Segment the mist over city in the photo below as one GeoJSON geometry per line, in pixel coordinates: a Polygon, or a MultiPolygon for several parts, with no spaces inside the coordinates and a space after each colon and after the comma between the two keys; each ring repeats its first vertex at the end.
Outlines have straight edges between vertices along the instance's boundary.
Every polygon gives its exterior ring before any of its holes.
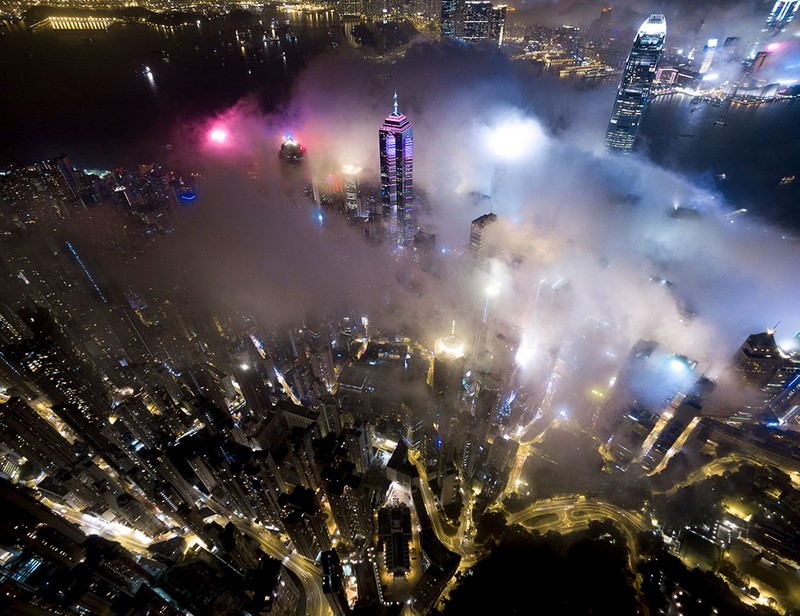
{"type": "MultiPolygon", "coordinates": [[[[485,286],[498,285],[493,309],[524,331],[535,315],[547,350],[591,318],[607,322],[620,349],[629,348],[637,338],[656,338],[671,349],[721,369],[749,331],[781,322],[788,333],[798,330],[796,289],[789,285],[798,248],[780,228],[758,218],[733,222],[729,215],[738,208],[719,194],[639,157],[613,158],[602,152],[605,125],[598,121],[591,128],[580,118],[607,115],[613,90],[572,107],[565,130],[554,131],[552,109],[563,109],[569,93],[558,89],[532,104],[525,93],[550,85],[545,78],[526,80],[498,53],[476,60],[477,51],[423,42],[413,45],[386,77],[382,64],[361,58],[321,57],[302,74],[282,112],[264,115],[247,99],[201,123],[184,128],[186,156],[205,170],[203,203],[186,213],[176,236],[158,247],[143,269],[165,275],[155,264],[175,264],[175,275],[198,281],[207,301],[220,296],[263,306],[297,301],[289,310],[312,310],[319,292],[336,306],[345,300],[368,315],[382,306],[393,308],[388,327],[403,327],[422,310],[446,323],[467,318],[483,304],[485,286]],[[397,89],[403,112],[413,116],[416,135],[415,186],[425,192],[428,203],[418,220],[453,257],[442,256],[438,276],[426,276],[417,294],[397,280],[398,257],[367,246],[335,220],[325,229],[308,207],[298,206],[300,186],[287,186],[275,150],[289,132],[306,144],[310,173],[322,174],[356,163],[365,177],[379,177],[373,127],[362,119],[385,115],[397,89]],[[459,271],[459,257],[467,251],[469,222],[489,207],[504,221],[488,273],[459,271]],[[550,315],[548,306],[532,307],[542,279],[569,287],[569,300],[550,315]],[[230,138],[225,144],[206,143],[207,131],[223,126],[230,138]],[[267,192],[261,195],[245,174],[256,164],[267,192]],[[573,118],[582,125],[580,144],[570,137],[573,118]],[[682,302],[698,314],[689,320],[680,315],[682,302]],[[689,219],[673,216],[684,209],[698,215],[689,219]],[[675,286],[652,283],[655,276],[675,286]]],[[[442,332],[414,330],[433,339],[442,332]]]]}
{"type": "Polygon", "coordinates": [[[791,614],[800,608],[800,318],[796,263],[800,261],[796,131],[800,90],[800,1],[645,2],[531,1],[514,6],[480,0],[390,3],[356,0],[309,5],[75,2],[53,6],[0,2],[0,78],[11,84],[0,100],[8,131],[0,141],[0,486],[10,514],[0,525],[1,612],[12,614],[457,614],[478,612],[588,614],[791,614]]]}

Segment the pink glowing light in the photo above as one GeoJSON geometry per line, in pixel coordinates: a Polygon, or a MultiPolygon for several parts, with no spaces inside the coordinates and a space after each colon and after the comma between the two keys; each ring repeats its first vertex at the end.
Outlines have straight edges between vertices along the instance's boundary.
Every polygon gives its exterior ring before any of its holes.
{"type": "Polygon", "coordinates": [[[214,143],[221,144],[225,143],[228,137],[228,133],[224,129],[218,128],[214,128],[209,134],[209,140],[214,143]]]}

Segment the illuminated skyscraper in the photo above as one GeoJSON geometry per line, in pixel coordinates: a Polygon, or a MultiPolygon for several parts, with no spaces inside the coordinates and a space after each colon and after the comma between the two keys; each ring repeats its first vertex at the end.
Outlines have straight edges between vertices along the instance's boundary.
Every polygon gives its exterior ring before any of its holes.
{"type": "Polygon", "coordinates": [[[775,330],[770,328],[766,332],[750,335],[733,358],[732,367],[741,383],[752,388],[750,398],[744,402],[744,410],[754,414],[760,414],[768,404],[783,395],[779,403],[773,404],[772,410],[777,411],[781,403],[789,397],[785,392],[788,386],[800,372],[800,361],[796,355],[787,353],[780,348],[774,338],[775,330]]]}
{"type": "Polygon", "coordinates": [[[708,73],[711,68],[716,50],[718,45],[718,39],[714,38],[715,39],[709,39],[703,50],[703,59],[700,67],[698,71],[700,75],[704,75],[708,73]]]}
{"type": "Polygon", "coordinates": [[[664,46],[666,31],[666,21],[664,15],[652,14],[642,25],[637,34],[627,61],[612,112],[606,138],[607,146],[610,150],[627,153],[632,150],[637,132],[656,72],[657,63],[664,46]]]}
{"type": "Polygon", "coordinates": [[[489,38],[497,42],[498,46],[502,46],[504,41],[507,9],[507,5],[494,5],[492,9],[489,32],[489,38]]]}
{"type": "Polygon", "coordinates": [[[452,331],[450,335],[436,340],[433,377],[433,388],[435,393],[450,402],[454,402],[458,395],[461,381],[465,367],[464,343],[459,337],[452,331]]]}
{"type": "Polygon", "coordinates": [[[774,5],[767,19],[766,25],[765,29],[777,33],[782,32],[793,19],[800,8],[800,0],[777,0],[774,5]]]}
{"type": "Polygon", "coordinates": [[[413,126],[405,115],[399,112],[397,96],[395,92],[392,112],[386,118],[379,132],[381,187],[381,195],[385,215],[389,216],[389,239],[396,245],[405,246],[410,243],[413,237],[413,126]]]}
{"type": "Polygon", "coordinates": [[[507,5],[494,5],[488,0],[443,0],[441,16],[441,35],[456,37],[465,41],[476,42],[487,39],[496,41],[500,47],[503,43],[507,8],[507,5]]]}
{"type": "Polygon", "coordinates": [[[348,214],[364,218],[367,216],[363,206],[363,200],[359,192],[359,178],[360,168],[353,165],[345,165],[342,170],[343,182],[343,188],[345,199],[345,209],[348,214]]]}
{"type": "Polygon", "coordinates": [[[441,22],[440,31],[443,36],[456,36],[459,12],[459,4],[464,4],[457,1],[459,0],[442,0],[441,5],[441,22]]]}
{"type": "Polygon", "coordinates": [[[475,42],[484,39],[489,38],[490,24],[492,16],[492,6],[491,2],[484,0],[468,0],[464,3],[463,16],[463,30],[460,36],[463,40],[475,42]]]}
{"type": "Polygon", "coordinates": [[[339,4],[339,11],[341,16],[360,16],[364,14],[364,6],[365,4],[363,0],[342,0],[339,4]]]}
{"type": "Polygon", "coordinates": [[[458,36],[464,40],[474,42],[486,39],[496,40],[499,46],[503,44],[507,5],[494,5],[486,0],[467,0],[463,5],[461,27],[458,36]]]}

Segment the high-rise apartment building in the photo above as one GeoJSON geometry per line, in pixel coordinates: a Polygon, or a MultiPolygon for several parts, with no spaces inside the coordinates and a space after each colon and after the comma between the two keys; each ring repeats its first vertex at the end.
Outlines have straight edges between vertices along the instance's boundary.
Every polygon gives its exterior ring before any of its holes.
{"type": "Polygon", "coordinates": [[[470,231],[469,252],[477,264],[480,265],[486,261],[489,255],[489,249],[493,233],[492,232],[497,221],[497,215],[493,213],[488,213],[477,218],[472,221],[470,231]]]}
{"type": "Polygon", "coordinates": [[[492,5],[489,32],[489,38],[497,42],[498,46],[502,46],[504,41],[505,35],[506,18],[507,10],[507,5],[492,5]]]}
{"type": "Polygon", "coordinates": [[[504,36],[507,5],[494,5],[488,0],[443,0],[441,7],[441,26],[440,30],[442,35],[455,37],[465,41],[476,42],[483,40],[492,40],[502,45],[504,36]]]}
{"type": "Polygon", "coordinates": [[[606,137],[607,147],[612,151],[628,153],[632,150],[641,119],[650,94],[651,86],[655,77],[657,64],[664,45],[666,33],[666,21],[664,15],[652,14],[640,27],[627,60],[612,112],[606,137]]]}
{"type": "Polygon", "coordinates": [[[772,403],[770,410],[779,415],[783,412],[780,408],[791,397],[786,390],[791,390],[791,384],[800,372],[800,363],[797,356],[783,351],[776,342],[774,336],[775,331],[771,329],[761,333],[753,334],[748,337],[734,356],[731,367],[741,383],[751,388],[750,394],[744,401],[744,411],[759,415],[772,403]],[[782,393],[783,397],[779,400],[776,399],[782,393]]]}
{"type": "Polygon", "coordinates": [[[440,31],[443,36],[456,36],[457,32],[458,14],[461,2],[460,4],[457,0],[442,0],[441,5],[441,12],[440,31]]]}
{"type": "Polygon", "coordinates": [[[467,0],[464,4],[463,14],[462,31],[459,36],[464,40],[473,42],[489,38],[490,24],[492,16],[492,3],[486,0],[467,0]]]}

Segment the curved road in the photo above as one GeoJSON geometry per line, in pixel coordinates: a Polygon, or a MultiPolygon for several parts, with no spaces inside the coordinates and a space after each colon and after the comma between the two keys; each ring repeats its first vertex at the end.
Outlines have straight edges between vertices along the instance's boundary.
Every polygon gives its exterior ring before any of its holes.
{"type": "Polygon", "coordinates": [[[257,525],[246,520],[234,520],[234,523],[240,531],[255,539],[268,555],[282,561],[285,566],[298,576],[302,583],[305,594],[306,603],[305,615],[310,616],[330,616],[332,611],[322,589],[322,583],[321,572],[312,561],[294,552],[290,552],[277,536],[257,525]]]}
{"type": "Polygon", "coordinates": [[[644,517],[637,512],[631,512],[603,501],[589,500],[579,497],[553,500],[534,504],[519,512],[507,516],[507,523],[522,523],[535,517],[555,513],[556,519],[549,517],[533,527],[540,532],[574,530],[588,526],[589,521],[597,519],[609,519],[617,525],[625,536],[629,551],[629,567],[635,578],[634,584],[639,603],[647,616],[648,610],[642,599],[640,577],[636,571],[639,556],[637,534],[650,528],[644,517]]]}
{"type": "Polygon", "coordinates": [[[321,572],[314,562],[288,549],[276,534],[247,519],[229,515],[225,508],[212,498],[204,497],[203,501],[205,505],[233,523],[239,531],[255,539],[265,553],[272,557],[282,561],[284,565],[297,575],[302,584],[305,597],[305,616],[330,616],[332,611],[322,589],[321,572]]]}
{"type": "Polygon", "coordinates": [[[439,511],[435,504],[434,496],[428,482],[426,471],[418,456],[414,452],[409,452],[409,459],[417,468],[419,475],[419,481],[421,494],[434,531],[439,541],[452,551],[463,557],[468,557],[472,555],[472,551],[465,548],[464,543],[464,536],[466,532],[468,515],[471,515],[471,507],[472,499],[466,503],[462,512],[461,523],[458,531],[454,535],[448,531],[441,519],[439,511]]]}
{"type": "Polygon", "coordinates": [[[553,530],[570,530],[587,526],[592,519],[610,519],[618,525],[625,535],[628,543],[632,567],[638,560],[638,547],[636,537],[638,533],[648,530],[649,526],[644,518],[638,513],[633,513],[603,501],[585,500],[578,498],[565,498],[534,504],[519,512],[507,516],[507,524],[522,523],[533,518],[550,513],[558,516],[555,520],[549,518],[534,526],[536,530],[544,531],[553,530]]]}
{"type": "Polygon", "coordinates": [[[697,483],[716,475],[721,475],[729,471],[735,471],[748,460],[739,454],[734,453],[721,458],[716,459],[691,472],[684,480],[677,483],[662,493],[667,494],[672,494],[681,488],[697,483]]]}

